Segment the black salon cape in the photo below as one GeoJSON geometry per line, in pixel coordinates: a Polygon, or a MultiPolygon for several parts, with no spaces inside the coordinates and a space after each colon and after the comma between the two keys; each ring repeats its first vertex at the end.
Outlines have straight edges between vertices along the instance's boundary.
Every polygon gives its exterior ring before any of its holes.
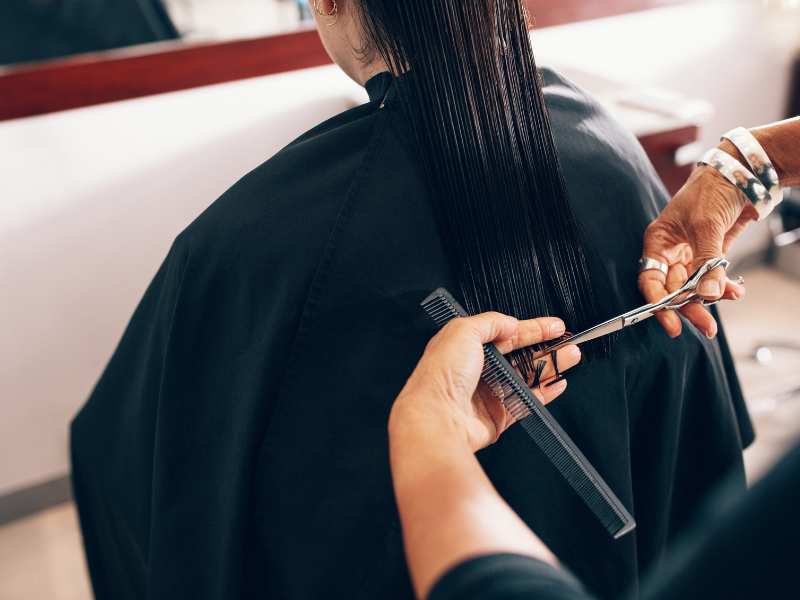
{"type": "MultiPolygon", "coordinates": [[[[340,114],[303,135],[235,185],[178,236],[135,313],[108,367],[72,426],[73,479],[93,585],[99,599],[218,599],[412,598],[389,472],[386,425],[392,403],[433,332],[418,304],[433,288],[444,285],[457,292],[434,221],[429,197],[409,136],[410,127],[394,100],[396,83],[385,73],[367,82],[371,102],[340,114]]],[[[551,407],[554,415],[637,518],[638,530],[614,542],[524,433],[515,428],[479,456],[499,491],[574,573],[599,595],[615,595],[636,580],[638,571],[659,558],[668,540],[685,524],[700,497],[724,474],[734,468],[743,484],[741,450],[752,434],[724,338],[711,342],[687,326],[679,340],[669,340],[653,319],[619,339],[612,357],[581,366],[570,377],[570,390],[551,407]]],[[[596,249],[593,258],[609,277],[608,311],[621,312],[643,303],[635,284],[643,230],[667,198],[640,146],[583,93],[553,72],[545,71],[546,96],[574,210],[596,249]]]]}
{"type": "MultiPolygon", "coordinates": [[[[624,600],[652,600],[781,599],[798,597],[797,567],[800,530],[800,445],[797,445],[747,493],[732,491],[726,483],[713,493],[697,512],[693,526],[671,547],[663,564],[650,571],[644,579],[641,594],[626,595],[624,600]]],[[[434,586],[428,600],[593,600],[569,573],[530,557],[510,554],[490,554],[466,560],[447,571],[434,586]]]]}

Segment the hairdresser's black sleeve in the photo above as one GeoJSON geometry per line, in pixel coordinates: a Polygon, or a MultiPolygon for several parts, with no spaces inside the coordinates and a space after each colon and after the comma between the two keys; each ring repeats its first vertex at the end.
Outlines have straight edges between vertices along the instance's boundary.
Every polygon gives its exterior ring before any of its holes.
{"type": "Polygon", "coordinates": [[[658,568],[651,571],[642,586],[642,600],[669,600],[673,599],[700,600],[711,598],[789,598],[798,596],[797,566],[800,529],[800,445],[797,445],[746,493],[729,485],[720,488],[696,514],[694,529],[673,546],[668,556],[658,568]]]}
{"type": "Polygon", "coordinates": [[[493,554],[468,560],[450,569],[435,585],[429,596],[429,600],[468,600],[480,598],[484,600],[591,600],[592,596],[588,595],[577,580],[564,570],[556,568],[533,558],[514,554],[493,554]]]}
{"type": "MultiPolygon", "coordinates": [[[[726,598],[779,598],[791,596],[797,589],[796,574],[797,539],[800,534],[800,515],[796,509],[800,498],[800,444],[790,452],[749,492],[743,493],[733,481],[722,485],[707,499],[706,504],[696,515],[694,527],[673,546],[662,563],[645,577],[641,593],[625,595],[627,599],[656,600],[726,598]]],[[[506,554],[494,554],[467,560],[449,570],[433,588],[428,600],[463,600],[477,598],[484,600],[573,600],[589,598],[579,583],[568,573],[529,557],[506,554]]]]}

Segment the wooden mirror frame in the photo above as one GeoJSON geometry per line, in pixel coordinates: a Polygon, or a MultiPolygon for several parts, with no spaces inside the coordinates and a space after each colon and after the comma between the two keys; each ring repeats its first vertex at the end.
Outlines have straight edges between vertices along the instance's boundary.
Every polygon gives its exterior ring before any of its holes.
{"type": "MultiPolygon", "coordinates": [[[[295,32],[250,39],[208,43],[166,42],[98,53],[85,54],[28,65],[0,67],[0,121],[31,116],[168,92],[329,64],[330,61],[314,29],[302,29],[295,32]]],[[[689,0],[606,0],[590,2],[583,0],[559,0],[555,2],[525,0],[536,24],[540,28],[655,8],[689,0]]]]}

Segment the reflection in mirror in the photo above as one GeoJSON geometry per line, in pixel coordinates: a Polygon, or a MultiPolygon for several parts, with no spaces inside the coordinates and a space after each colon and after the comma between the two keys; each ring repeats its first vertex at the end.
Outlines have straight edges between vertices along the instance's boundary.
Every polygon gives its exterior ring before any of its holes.
{"type": "Polygon", "coordinates": [[[311,18],[307,0],[122,0],[114,2],[103,0],[3,0],[0,4],[0,66],[52,59],[71,55],[176,39],[196,40],[221,40],[268,35],[292,30],[311,18]]]}
{"type": "Polygon", "coordinates": [[[182,37],[189,39],[216,40],[259,36],[289,31],[305,21],[311,22],[311,16],[307,0],[163,0],[165,6],[182,37]]]}

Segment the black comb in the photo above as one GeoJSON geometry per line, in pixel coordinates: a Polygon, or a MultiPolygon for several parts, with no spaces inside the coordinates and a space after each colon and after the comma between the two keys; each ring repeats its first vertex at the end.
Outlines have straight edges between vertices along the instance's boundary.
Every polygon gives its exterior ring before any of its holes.
{"type": "MultiPolygon", "coordinates": [[[[520,420],[522,426],[540,449],[595,515],[610,534],[616,539],[621,537],[635,528],[635,520],[567,434],[528,387],[515,370],[493,344],[484,344],[484,365],[481,378],[490,389],[501,398],[506,408],[513,417],[520,420]]],[[[446,289],[440,287],[422,301],[421,306],[440,329],[453,318],[469,316],[466,312],[446,289]]]]}

